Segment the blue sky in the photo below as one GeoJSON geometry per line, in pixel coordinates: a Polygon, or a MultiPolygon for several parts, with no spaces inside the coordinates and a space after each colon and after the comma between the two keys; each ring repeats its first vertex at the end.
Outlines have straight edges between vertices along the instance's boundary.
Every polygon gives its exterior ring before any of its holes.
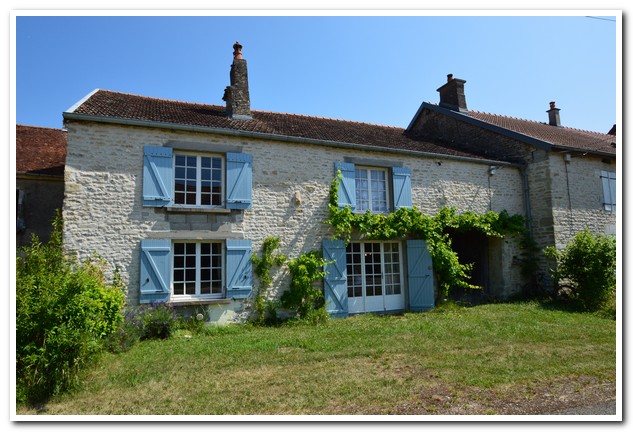
{"type": "Polygon", "coordinates": [[[223,105],[222,94],[228,84],[233,42],[240,40],[248,64],[252,109],[310,115],[406,127],[423,101],[439,102],[438,88],[446,82],[446,74],[466,80],[466,98],[469,109],[546,122],[549,102],[555,100],[564,126],[606,133],[617,120],[616,22],[615,17],[589,18],[583,16],[404,16],[148,16],[17,16],[15,32],[16,123],[62,128],[62,113],[95,88],[169,99],[223,105]]]}

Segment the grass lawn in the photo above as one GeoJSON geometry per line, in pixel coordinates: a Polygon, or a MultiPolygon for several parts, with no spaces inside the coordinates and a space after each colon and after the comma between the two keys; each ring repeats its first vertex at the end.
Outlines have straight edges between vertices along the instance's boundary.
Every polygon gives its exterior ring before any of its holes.
{"type": "MultiPolygon", "coordinates": [[[[205,334],[187,335],[180,332],[169,340],[141,342],[125,353],[104,355],[96,365],[86,372],[83,385],[73,393],[52,399],[40,412],[44,414],[93,415],[117,414],[121,415],[318,414],[527,414],[554,408],[564,402],[572,403],[599,393],[615,398],[616,366],[616,321],[592,314],[561,311],[534,303],[518,303],[462,307],[447,305],[430,312],[388,316],[365,315],[336,320],[317,326],[302,325],[271,327],[233,326],[209,329],[205,334]]],[[[17,414],[35,414],[34,408],[19,406],[17,414]]]]}

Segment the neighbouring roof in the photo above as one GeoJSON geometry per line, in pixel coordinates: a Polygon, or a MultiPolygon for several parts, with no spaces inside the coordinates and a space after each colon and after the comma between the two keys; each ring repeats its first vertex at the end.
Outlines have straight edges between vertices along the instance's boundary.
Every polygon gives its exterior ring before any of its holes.
{"type": "Polygon", "coordinates": [[[562,150],[588,152],[616,156],[616,151],[615,145],[616,139],[614,135],[595,132],[560,126],[553,126],[546,123],[500,115],[470,110],[466,112],[459,112],[447,109],[425,101],[411,123],[411,125],[424,109],[429,109],[452,117],[508,136],[531,145],[542,145],[562,150]]]}
{"type": "Polygon", "coordinates": [[[293,114],[267,112],[252,110],[252,121],[226,118],[224,106],[185,102],[148,97],[104,90],[96,90],[64,114],[65,118],[118,122],[147,122],[159,124],[193,126],[199,128],[222,129],[260,134],[267,136],[279,136],[369,146],[381,149],[392,149],[413,151],[441,155],[482,159],[482,157],[456,149],[452,149],[406,136],[403,128],[393,127],[357,122],[293,114]]]}
{"type": "Polygon", "coordinates": [[[473,111],[469,111],[468,115],[473,118],[543,141],[559,148],[602,152],[615,154],[617,149],[611,144],[616,142],[613,135],[559,126],[554,126],[544,123],[499,115],[482,112],[473,111]]]}
{"type": "Polygon", "coordinates": [[[16,125],[16,173],[22,173],[58,176],[63,177],[66,154],[67,135],[65,130],[21,125],[16,125]]]}

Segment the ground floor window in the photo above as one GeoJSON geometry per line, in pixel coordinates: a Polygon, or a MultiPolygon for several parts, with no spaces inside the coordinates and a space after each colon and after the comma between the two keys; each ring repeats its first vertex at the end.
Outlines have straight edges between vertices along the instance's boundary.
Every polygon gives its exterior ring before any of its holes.
{"type": "Polygon", "coordinates": [[[347,284],[349,307],[349,313],[360,312],[404,309],[404,291],[402,285],[402,270],[400,242],[350,242],[346,249],[347,277],[347,284]]]}
{"type": "Polygon", "coordinates": [[[224,266],[223,257],[223,244],[219,242],[173,242],[173,275],[172,282],[173,296],[193,297],[197,296],[212,297],[221,297],[223,293],[223,270],[224,266]]]}

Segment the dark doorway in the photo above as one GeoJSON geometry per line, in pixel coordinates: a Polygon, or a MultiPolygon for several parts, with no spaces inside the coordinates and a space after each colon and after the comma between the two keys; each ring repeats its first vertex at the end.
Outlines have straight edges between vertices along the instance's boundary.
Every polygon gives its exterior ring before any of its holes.
{"type": "Polygon", "coordinates": [[[483,287],[483,289],[461,289],[453,290],[453,294],[450,297],[454,300],[461,300],[473,303],[480,303],[484,301],[488,290],[489,284],[488,249],[488,238],[483,234],[477,231],[472,231],[462,232],[454,230],[447,230],[452,242],[452,248],[458,255],[460,263],[465,264],[473,264],[470,278],[468,282],[473,285],[483,287]]]}

